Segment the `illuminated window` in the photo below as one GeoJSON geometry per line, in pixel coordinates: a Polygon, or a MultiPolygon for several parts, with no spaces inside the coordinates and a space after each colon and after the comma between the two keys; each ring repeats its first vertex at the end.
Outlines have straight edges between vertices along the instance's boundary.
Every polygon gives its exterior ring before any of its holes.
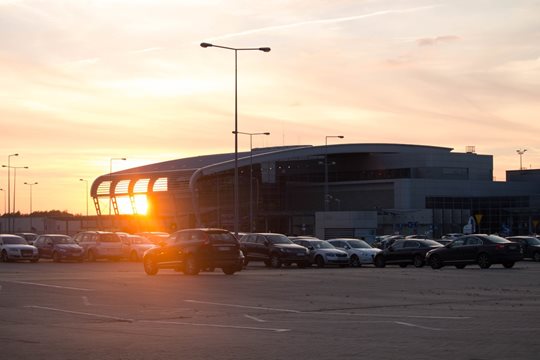
{"type": "Polygon", "coordinates": [[[133,190],[134,193],[147,193],[148,191],[148,186],[150,179],[146,178],[148,179],[139,179],[135,184],[133,190]]]}
{"type": "Polygon", "coordinates": [[[167,191],[168,189],[168,178],[164,177],[162,178],[158,178],[154,184],[153,187],[153,192],[167,191]]]}

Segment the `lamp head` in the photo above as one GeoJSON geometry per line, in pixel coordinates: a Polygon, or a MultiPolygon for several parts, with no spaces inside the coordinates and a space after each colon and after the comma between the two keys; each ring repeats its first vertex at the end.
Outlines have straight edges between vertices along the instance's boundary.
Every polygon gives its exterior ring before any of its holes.
{"type": "Polygon", "coordinates": [[[262,134],[266,135],[270,135],[270,132],[265,132],[262,134]]]}
{"type": "Polygon", "coordinates": [[[212,44],[204,42],[203,42],[199,45],[204,48],[210,47],[214,46],[212,44]]]}
{"type": "Polygon", "coordinates": [[[341,135],[339,136],[338,137],[338,138],[343,139],[345,137],[341,135]]]}
{"type": "Polygon", "coordinates": [[[261,51],[266,52],[270,52],[271,50],[271,48],[269,47],[262,47],[258,49],[261,51]]]}

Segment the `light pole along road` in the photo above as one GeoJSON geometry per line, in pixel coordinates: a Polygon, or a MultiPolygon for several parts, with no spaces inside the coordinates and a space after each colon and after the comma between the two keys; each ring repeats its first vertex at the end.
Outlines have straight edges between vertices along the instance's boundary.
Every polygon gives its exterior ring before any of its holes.
{"type": "Polygon", "coordinates": [[[29,182],[24,182],[24,184],[29,186],[30,190],[30,199],[29,208],[30,226],[30,230],[32,233],[33,229],[32,212],[32,192],[33,186],[38,184],[38,182],[28,183],[29,182]]]}
{"type": "Polygon", "coordinates": [[[253,136],[262,135],[266,135],[266,136],[270,135],[270,132],[249,133],[247,132],[238,132],[238,134],[247,135],[251,136],[250,137],[250,178],[249,176],[250,182],[249,203],[250,207],[249,220],[249,232],[253,232],[253,174],[252,169],[253,161],[253,151],[252,140],[253,136]]]}
{"type": "Polygon", "coordinates": [[[236,48],[217,45],[212,44],[204,42],[199,45],[204,48],[213,47],[230,50],[234,51],[235,57],[235,126],[233,131],[235,138],[234,165],[234,232],[236,237],[238,237],[239,227],[239,192],[238,169],[238,107],[237,84],[237,55],[238,51],[256,51],[269,52],[272,50],[268,47],[250,48],[236,48]]]}

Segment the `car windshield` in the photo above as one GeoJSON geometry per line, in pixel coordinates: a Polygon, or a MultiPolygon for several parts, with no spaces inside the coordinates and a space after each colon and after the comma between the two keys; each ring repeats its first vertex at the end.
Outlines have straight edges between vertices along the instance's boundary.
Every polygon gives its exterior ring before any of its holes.
{"type": "Polygon", "coordinates": [[[69,237],[67,236],[58,236],[56,237],[51,237],[54,244],[76,244],[76,242],[69,237]]]}
{"type": "Polygon", "coordinates": [[[12,245],[27,244],[26,240],[20,237],[5,237],[2,239],[3,243],[3,244],[12,245]]]}
{"type": "Polygon", "coordinates": [[[212,244],[233,244],[237,243],[237,241],[234,235],[228,232],[209,232],[208,235],[211,240],[212,244]]]}
{"type": "Polygon", "coordinates": [[[99,238],[101,242],[111,242],[111,243],[115,242],[119,242],[121,241],[120,237],[116,234],[101,234],[100,238],[99,238]]]}
{"type": "Polygon", "coordinates": [[[291,240],[284,235],[267,235],[268,240],[273,244],[294,244],[291,240]]]}
{"type": "Polygon", "coordinates": [[[527,244],[530,245],[540,245],[540,239],[532,237],[528,238],[527,239],[527,244]]]}
{"type": "Polygon", "coordinates": [[[128,236],[128,238],[132,240],[132,244],[153,244],[150,240],[142,236],[128,236]]]}
{"type": "Polygon", "coordinates": [[[492,243],[509,243],[510,241],[506,239],[496,235],[489,235],[488,238],[492,243]]]}
{"type": "Polygon", "coordinates": [[[347,240],[348,244],[353,248],[364,248],[368,249],[372,247],[364,241],[362,240],[347,240]]]}
{"type": "Polygon", "coordinates": [[[319,240],[321,241],[310,241],[310,243],[313,247],[315,249],[335,249],[335,247],[329,243],[325,241],[319,240]]]}
{"type": "Polygon", "coordinates": [[[442,246],[441,243],[438,242],[433,240],[424,240],[423,243],[425,246],[432,247],[440,247],[442,246]]]}

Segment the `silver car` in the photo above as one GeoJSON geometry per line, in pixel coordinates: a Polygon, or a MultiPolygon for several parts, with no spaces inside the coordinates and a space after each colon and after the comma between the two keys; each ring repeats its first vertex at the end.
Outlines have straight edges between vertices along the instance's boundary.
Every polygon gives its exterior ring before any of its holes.
{"type": "Polygon", "coordinates": [[[28,244],[26,240],[20,236],[7,234],[0,234],[0,258],[2,262],[14,261],[21,260],[28,260],[32,262],[36,262],[39,260],[39,256],[38,249],[33,246],[28,244]]]}
{"type": "Polygon", "coordinates": [[[122,249],[123,257],[128,258],[132,261],[139,261],[143,259],[144,252],[149,249],[157,246],[150,240],[145,237],[137,235],[125,235],[121,236],[122,244],[122,249]]]}
{"type": "Polygon", "coordinates": [[[349,254],[350,260],[350,265],[354,267],[359,267],[363,264],[373,264],[375,255],[382,251],[382,250],[372,247],[364,241],[359,239],[349,238],[339,238],[328,240],[328,242],[337,248],[345,251],[349,254]]]}
{"type": "Polygon", "coordinates": [[[309,250],[309,255],[310,263],[316,265],[321,268],[330,265],[338,265],[341,267],[349,266],[349,256],[346,251],[340,250],[336,248],[328,242],[326,241],[314,238],[297,238],[292,242],[305,247],[309,250]]]}

